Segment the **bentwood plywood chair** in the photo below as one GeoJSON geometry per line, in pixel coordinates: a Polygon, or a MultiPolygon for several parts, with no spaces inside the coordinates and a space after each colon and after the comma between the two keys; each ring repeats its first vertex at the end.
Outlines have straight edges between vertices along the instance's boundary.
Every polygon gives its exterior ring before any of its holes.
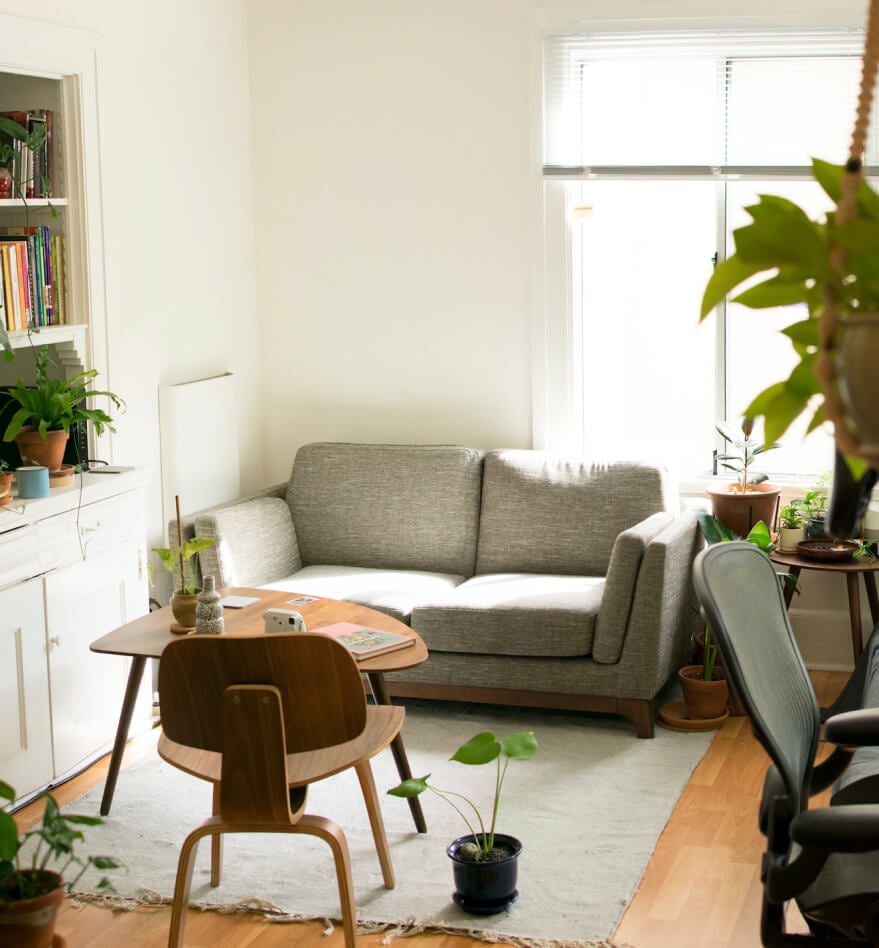
{"type": "Polygon", "coordinates": [[[825,722],[825,738],[837,746],[824,762],[814,765],[821,723],[814,692],[791,629],[780,583],[770,559],[754,545],[741,541],[711,545],[696,557],[693,580],[705,616],[717,640],[726,673],[750,717],[753,731],[771,758],[759,811],[759,826],[767,841],[762,870],[763,894],[761,935],[764,946],[879,945],[879,799],[867,803],[863,794],[857,803],[809,808],[809,797],[833,784],[846,769],[855,746],[879,745],[879,710],[870,708],[834,715],[825,722]],[[789,934],[785,929],[785,906],[794,900],[810,928],[810,935],[789,934]]]}
{"type": "Polygon", "coordinates": [[[367,705],[357,664],[342,644],[316,633],[264,636],[191,636],[171,643],[162,655],[159,672],[163,732],[158,745],[159,754],[172,765],[214,784],[214,814],[186,837],[179,857],[168,945],[177,948],[182,942],[197,844],[205,835],[212,838],[211,885],[220,884],[222,834],[248,832],[305,833],[324,839],[333,852],[338,880],[346,945],[355,946],[356,917],[349,852],[343,829],[330,819],[305,813],[307,785],[353,766],[359,778],[386,888],[394,887],[394,874],[369,760],[396,737],[404,718],[404,708],[367,705]]]}

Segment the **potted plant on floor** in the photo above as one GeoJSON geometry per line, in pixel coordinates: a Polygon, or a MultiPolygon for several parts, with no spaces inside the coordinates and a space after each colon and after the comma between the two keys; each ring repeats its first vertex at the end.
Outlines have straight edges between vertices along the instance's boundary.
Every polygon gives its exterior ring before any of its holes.
{"type": "MultiPolygon", "coordinates": [[[[677,730],[704,730],[719,727],[728,716],[730,697],[728,686],[717,649],[712,637],[710,627],[706,625],[703,631],[696,636],[694,644],[701,653],[701,661],[683,666],[677,673],[684,700],[671,702],[659,710],[660,719],[667,727],[677,730]]],[[[713,515],[701,512],[698,516],[700,528],[707,544],[743,539],[757,546],[768,555],[775,547],[769,527],[762,521],[757,522],[745,537],[741,537],[713,515]]]]}
{"type": "MultiPolygon", "coordinates": [[[[101,818],[61,813],[54,798],[44,793],[46,805],[41,824],[20,836],[14,817],[4,809],[0,809],[0,948],[50,948],[53,942],[56,916],[66,892],[70,891],[85,871],[92,866],[102,871],[120,867],[115,859],[105,856],[89,856],[83,859],[75,854],[73,847],[84,839],[77,826],[103,824],[101,818]],[[37,843],[26,857],[22,850],[31,839],[37,843]],[[65,880],[66,872],[77,869],[72,879],[65,880]]],[[[0,780],[0,799],[13,803],[16,794],[11,786],[0,780]]],[[[98,884],[99,889],[113,891],[110,881],[105,876],[98,884]]]]}
{"type": "Polygon", "coordinates": [[[707,492],[711,498],[714,516],[740,536],[746,536],[754,525],[760,521],[770,525],[774,523],[780,488],[767,483],[767,474],[753,470],[754,462],[761,454],[779,446],[775,444],[766,444],[752,437],[754,423],[753,418],[747,416],[742,419],[740,436],[729,423],[722,421],[716,423],[716,430],[735,451],[718,455],[717,459],[723,467],[736,473],[736,481],[717,489],[709,488],[707,492]]]}
{"type": "Polygon", "coordinates": [[[107,397],[117,409],[125,410],[125,402],[113,392],[94,390],[89,387],[99,372],[93,369],[82,372],[69,379],[50,378],[48,372],[50,361],[48,347],[43,345],[35,350],[35,385],[28,385],[21,378],[8,393],[9,401],[19,406],[12,415],[3,437],[3,441],[16,441],[24,466],[46,466],[51,472],[60,470],[66,445],[71,427],[77,422],[89,422],[98,436],[106,430],[115,431],[112,417],[103,409],[87,407],[87,399],[98,396],[107,397]]]}
{"type": "Polygon", "coordinates": [[[462,793],[438,788],[427,782],[431,775],[407,779],[387,792],[392,795],[409,799],[428,790],[440,796],[456,810],[463,820],[469,833],[450,842],[446,853],[452,861],[455,889],[453,901],[467,911],[476,914],[495,914],[502,911],[518,898],[517,883],[518,858],[522,849],[522,842],[514,836],[495,832],[502,788],[510,760],[527,760],[534,756],[538,747],[534,732],[522,731],[499,740],[491,732],[481,732],[457,749],[450,759],[467,765],[478,766],[496,762],[495,788],[489,825],[474,802],[462,793]]]}

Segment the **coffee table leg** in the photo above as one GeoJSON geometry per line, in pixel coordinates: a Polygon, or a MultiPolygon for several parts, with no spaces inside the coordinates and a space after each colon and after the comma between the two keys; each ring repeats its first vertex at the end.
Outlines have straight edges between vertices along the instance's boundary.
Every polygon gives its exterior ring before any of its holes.
{"type": "MultiPolygon", "coordinates": [[[[402,736],[399,732],[390,745],[401,780],[410,779],[412,775],[402,736]]],[[[391,705],[391,701],[381,672],[368,672],[367,677],[375,700],[377,704],[391,705]]],[[[427,828],[419,797],[409,797],[408,802],[418,833],[427,833],[427,828]]]]}
{"type": "Polygon", "coordinates": [[[109,813],[113,797],[131,721],[147,660],[145,656],[133,656],[121,710],[100,808],[100,813],[103,817],[109,813]]]}
{"type": "Polygon", "coordinates": [[[863,650],[862,625],[857,577],[857,573],[846,573],[852,638],[853,656],[856,664],[863,650]]]}

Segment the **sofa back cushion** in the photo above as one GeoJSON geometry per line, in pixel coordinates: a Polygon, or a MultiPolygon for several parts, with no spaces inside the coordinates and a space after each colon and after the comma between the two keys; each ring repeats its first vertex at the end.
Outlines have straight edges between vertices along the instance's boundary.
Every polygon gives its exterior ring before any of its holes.
{"type": "Polygon", "coordinates": [[[296,454],[286,499],[292,513],[303,565],[325,564],[423,570],[471,576],[474,571],[482,472],[482,452],[466,447],[453,446],[314,443],[302,446],[296,454]]]}
{"type": "Polygon", "coordinates": [[[529,572],[570,575],[605,576],[617,535],[656,512],[677,509],[666,473],[659,467],[632,462],[592,463],[580,457],[560,457],[537,451],[508,450],[488,452],[484,460],[483,486],[476,573],[529,572]]]}

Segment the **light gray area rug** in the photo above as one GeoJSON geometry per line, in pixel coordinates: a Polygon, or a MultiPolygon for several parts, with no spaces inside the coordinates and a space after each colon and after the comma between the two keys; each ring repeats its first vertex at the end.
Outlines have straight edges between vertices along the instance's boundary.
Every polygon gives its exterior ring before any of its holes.
{"type": "MultiPolygon", "coordinates": [[[[394,890],[384,889],[360,790],[353,772],[343,773],[311,787],[307,811],[333,818],[344,828],[350,846],[359,920],[364,930],[397,929],[398,934],[427,929],[467,931],[491,941],[508,935],[523,944],[580,943],[609,939],[636,890],[657,841],[688,778],[710,744],[714,732],[690,734],[657,729],[655,740],[637,740],[630,724],[604,717],[572,713],[409,701],[403,735],[414,775],[433,774],[437,786],[464,791],[488,807],[494,779],[493,766],[473,768],[447,760],[458,745],[484,729],[501,736],[523,729],[534,730],[540,746],[535,758],[509,764],[497,830],[517,835],[524,843],[519,868],[519,900],[501,915],[481,917],[465,913],[451,902],[451,865],[445,853],[446,843],[467,831],[455,811],[432,793],[422,797],[429,834],[416,834],[406,801],[385,794],[399,779],[389,750],[372,760],[398,883],[394,890]]],[[[162,902],[171,898],[180,843],[186,834],[211,813],[211,786],[151,757],[122,770],[107,825],[86,830],[87,852],[118,856],[127,868],[112,874],[118,896],[162,902]]],[[[223,882],[216,890],[209,886],[209,840],[199,844],[191,901],[229,907],[250,901],[250,908],[301,917],[339,919],[338,896],[330,851],[323,843],[304,836],[239,835],[226,837],[223,882]]],[[[65,808],[71,812],[97,814],[102,786],[65,808]]],[[[89,892],[89,876],[77,888],[89,892]]]]}

